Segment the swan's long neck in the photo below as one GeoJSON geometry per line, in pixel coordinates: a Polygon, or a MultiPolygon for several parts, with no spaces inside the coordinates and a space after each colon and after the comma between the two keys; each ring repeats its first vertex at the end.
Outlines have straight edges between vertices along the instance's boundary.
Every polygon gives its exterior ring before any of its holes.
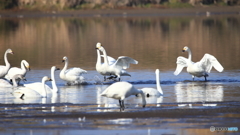
{"type": "Polygon", "coordinates": [[[65,64],[63,68],[60,73],[60,76],[65,77],[65,71],[67,70],[68,64],[68,60],[66,58],[65,63],[65,64]]]}
{"type": "Polygon", "coordinates": [[[140,94],[141,94],[143,107],[147,106],[146,105],[146,101],[145,96],[142,90],[138,90],[140,94]]]}
{"type": "Polygon", "coordinates": [[[109,64],[109,62],[107,58],[107,54],[104,48],[103,51],[102,50],[104,57],[104,64],[110,65],[109,64]]]}
{"type": "Polygon", "coordinates": [[[24,71],[26,71],[26,68],[23,61],[21,63],[21,69],[24,71]]]}
{"type": "Polygon", "coordinates": [[[51,71],[51,75],[52,83],[51,81],[52,85],[52,92],[53,92],[57,93],[58,91],[58,89],[56,85],[54,73],[55,71],[53,68],[51,71]]]}
{"type": "Polygon", "coordinates": [[[8,52],[5,52],[4,57],[4,59],[7,69],[11,68],[10,67],[10,63],[8,62],[7,55],[8,52]]]}
{"type": "Polygon", "coordinates": [[[188,60],[192,61],[192,53],[190,49],[188,47],[188,60]]]}
{"type": "Polygon", "coordinates": [[[47,81],[43,80],[42,81],[42,94],[43,98],[46,98],[47,96],[46,88],[45,87],[45,82],[47,81]]]}
{"type": "Polygon", "coordinates": [[[160,78],[159,73],[156,73],[156,83],[157,89],[162,96],[163,94],[163,92],[160,85],[160,78]]]}
{"type": "Polygon", "coordinates": [[[96,65],[101,65],[101,59],[100,52],[97,48],[97,61],[96,65]]]}

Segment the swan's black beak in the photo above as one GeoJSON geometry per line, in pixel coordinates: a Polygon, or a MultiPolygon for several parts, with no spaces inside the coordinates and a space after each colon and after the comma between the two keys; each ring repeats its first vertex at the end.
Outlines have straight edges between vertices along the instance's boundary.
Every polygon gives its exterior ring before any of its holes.
{"type": "Polygon", "coordinates": [[[62,63],[66,61],[64,60],[62,60],[62,63]]]}
{"type": "Polygon", "coordinates": [[[182,50],[182,52],[185,52],[185,50],[182,50]]]}
{"type": "Polygon", "coordinates": [[[30,71],[31,69],[29,66],[28,70],[30,71]]]}
{"type": "Polygon", "coordinates": [[[52,81],[52,79],[50,77],[48,81],[52,81]]]}
{"type": "Polygon", "coordinates": [[[97,49],[99,48],[94,48],[97,49]]]}
{"type": "Polygon", "coordinates": [[[56,68],[56,70],[60,70],[60,68],[56,68]]]}

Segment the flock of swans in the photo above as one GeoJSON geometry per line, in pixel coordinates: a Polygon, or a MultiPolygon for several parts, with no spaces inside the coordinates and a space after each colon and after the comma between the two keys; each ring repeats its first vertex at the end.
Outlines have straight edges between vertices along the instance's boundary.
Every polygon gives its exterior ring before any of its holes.
{"type": "MultiPolygon", "coordinates": [[[[130,64],[138,64],[138,61],[126,56],[120,56],[117,60],[107,55],[106,51],[102,45],[99,41],[96,45],[97,57],[96,67],[96,71],[104,77],[104,81],[108,80],[106,79],[117,81],[112,84],[101,93],[101,95],[109,98],[113,98],[119,100],[120,110],[121,111],[125,109],[124,103],[124,99],[132,95],[138,96],[142,96],[142,104],[144,108],[146,104],[146,97],[154,96],[158,97],[163,96],[163,92],[160,85],[160,70],[157,68],[155,72],[156,76],[156,88],[147,88],[137,89],[130,82],[121,81],[121,76],[132,76],[125,70],[130,67],[130,64]],[[101,61],[103,56],[103,62],[101,61]]],[[[20,80],[25,80],[25,76],[27,72],[30,68],[29,63],[25,60],[21,60],[21,68],[11,67],[7,59],[7,54],[13,54],[13,51],[11,49],[7,49],[4,55],[5,66],[0,66],[0,87],[12,87],[14,91],[11,93],[16,97],[21,99],[30,98],[45,98],[51,95],[56,95],[58,89],[55,81],[54,72],[60,69],[55,66],[51,67],[51,78],[45,76],[42,78],[42,82],[38,82],[19,85],[20,80]],[[45,84],[48,81],[52,81],[52,88],[45,84]]],[[[177,57],[177,66],[174,75],[178,75],[182,70],[185,66],[187,68],[187,72],[192,75],[193,81],[195,77],[204,77],[206,82],[209,74],[213,66],[217,71],[222,72],[224,68],[222,66],[215,57],[209,54],[205,54],[203,58],[198,62],[195,63],[191,61],[192,55],[191,51],[189,47],[184,47],[182,51],[184,52],[188,52],[188,59],[181,56],[177,57]]],[[[61,79],[65,81],[69,85],[82,84],[86,81],[83,75],[87,73],[87,71],[77,67],[67,69],[68,67],[68,58],[64,55],[62,62],[65,62],[65,64],[59,75],[61,79]]]]}

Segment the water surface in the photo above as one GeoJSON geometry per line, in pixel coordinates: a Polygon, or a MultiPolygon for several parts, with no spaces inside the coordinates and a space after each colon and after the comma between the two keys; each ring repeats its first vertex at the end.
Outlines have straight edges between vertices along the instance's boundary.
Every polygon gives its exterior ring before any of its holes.
{"type": "MultiPolygon", "coordinates": [[[[0,88],[0,102],[3,107],[1,111],[5,112],[8,104],[27,104],[38,103],[42,108],[42,104],[50,104],[54,106],[67,104],[94,105],[93,108],[86,107],[89,112],[94,113],[119,111],[118,106],[118,101],[116,100],[100,96],[100,94],[110,83],[102,85],[94,85],[96,77],[103,81],[103,77],[95,71],[96,57],[97,57],[95,47],[97,42],[101,42],[109,55],[115,58],[119,56],[129,56],[139,61],[139,64],[131,66],[128,71],[133,77],[122,77],[122,80],[127,81],[133,84],[138,88],[149,87],[156,87],[155,76],[155,69],[161,69],[160,78],[164,96],[158,97],[147,98],[147,110],[152,106],[162,107],[161,105],[176,103],[176,108],[195,108],[194,103],[201,104],[196,108],[207,107],[218,107],[220,103],[232,101],[236,102],[240,101],[239,83],[240,81],[240,37],[240,20],[239,16],[198,16],[194,17],[124,17],[86,18],[68,17],[64,18],[58,17],[32,18],[0,18],[0,55],[1,53],[0,62],[4,65],[3,56],[6,49],[10,48],[14,51],[14,55],[7,55],[11,66],[20,66],[20,61],[24,59],[29,62],[32,70],[27,73],[27,83],[40,81],[43,76],[50,75],[50,68],[54,65],[60,68],[64,66],[61,62],[64,55],[69,58],[69,67],[81,67],[89,72],[85,75],[88,85],[72,86],[66,86],[64,81],[59,78],[59,70],[55,75],[59,91],[56,96],[43,99],[35,99],[23,100],[14,98],[11,93],[14,90],[7,88],[0,88]],[[176,58],[179,56],[187,57],[187,53],[180,52],[184,46],[189,46],[193,54],[193,61],[199,61],[205,53],[213,54],[223,66],[225,71],[220,73],[213,69],[208,78],[208,82],[204,82],[204,78],[196,78],[195,83],[185,69],[177,76],[173,75],[176,65],[176,58]]],[[[126,111],[131,111],[135,109],[140,109],[141,99],[133,96],[125,100],[127,108],[126,111]]],[[[192,132],[201,134],[208,131],[209,125],[205,127],[195,123],[187,131],[188,134],[192,132]],[[198,131],[199,126],[204,129],[198,131]]],[[[191,120],[182,122],[178,118],[175,126],[176,127],[184,127],[176,124],[182,123],[188,124],[191,120]]],[[[66,110],[54,111],[54,107],[52,112],[68,113],[75,110],[66,110]]],[[[216,117],[214,121],[202,122],[205,123],[215,124],[220,121],[216,117]]],[[[61,134],[76,133],[75,130],[65,130],[61,134]]],[[[143,130],[147,133],[151,132],[156,133],[153,127],[149,126],[149,130],[143,130]]],[[[171,133],[179,132],[179,130],[167,130],[166,132],[171,133]]],[[[142,126],[131,127],[128,133],[131,134],[132,129],[141,127],[142,126]]],[[[13,113],[10,117],[14,118],[19,113],[13,113]]],[[[156,128],[161,129],[165,128],[164,125],[156,128]]],[[[104,126],[96,129],[105,129],[104,126]]],[[[45,134],[45,129],[40,132],[45,134]]],[[[70,125],[68,128],[76,127],[70,125]]],[[[165,129],[160,132],[165,133],[165,129]]],[[[30,134],[34,131],[30,130],[30,134]]]]}

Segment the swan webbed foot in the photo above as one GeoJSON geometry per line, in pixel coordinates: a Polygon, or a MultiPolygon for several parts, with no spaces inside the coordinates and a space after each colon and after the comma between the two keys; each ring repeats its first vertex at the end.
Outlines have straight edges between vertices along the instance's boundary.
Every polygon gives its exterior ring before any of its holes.
{"type": "Polygon", "coordinates": [[[115,75],[109,75],[111,76],[106,79],[110,80],[114,80],[118,77],[115,75]]]}

